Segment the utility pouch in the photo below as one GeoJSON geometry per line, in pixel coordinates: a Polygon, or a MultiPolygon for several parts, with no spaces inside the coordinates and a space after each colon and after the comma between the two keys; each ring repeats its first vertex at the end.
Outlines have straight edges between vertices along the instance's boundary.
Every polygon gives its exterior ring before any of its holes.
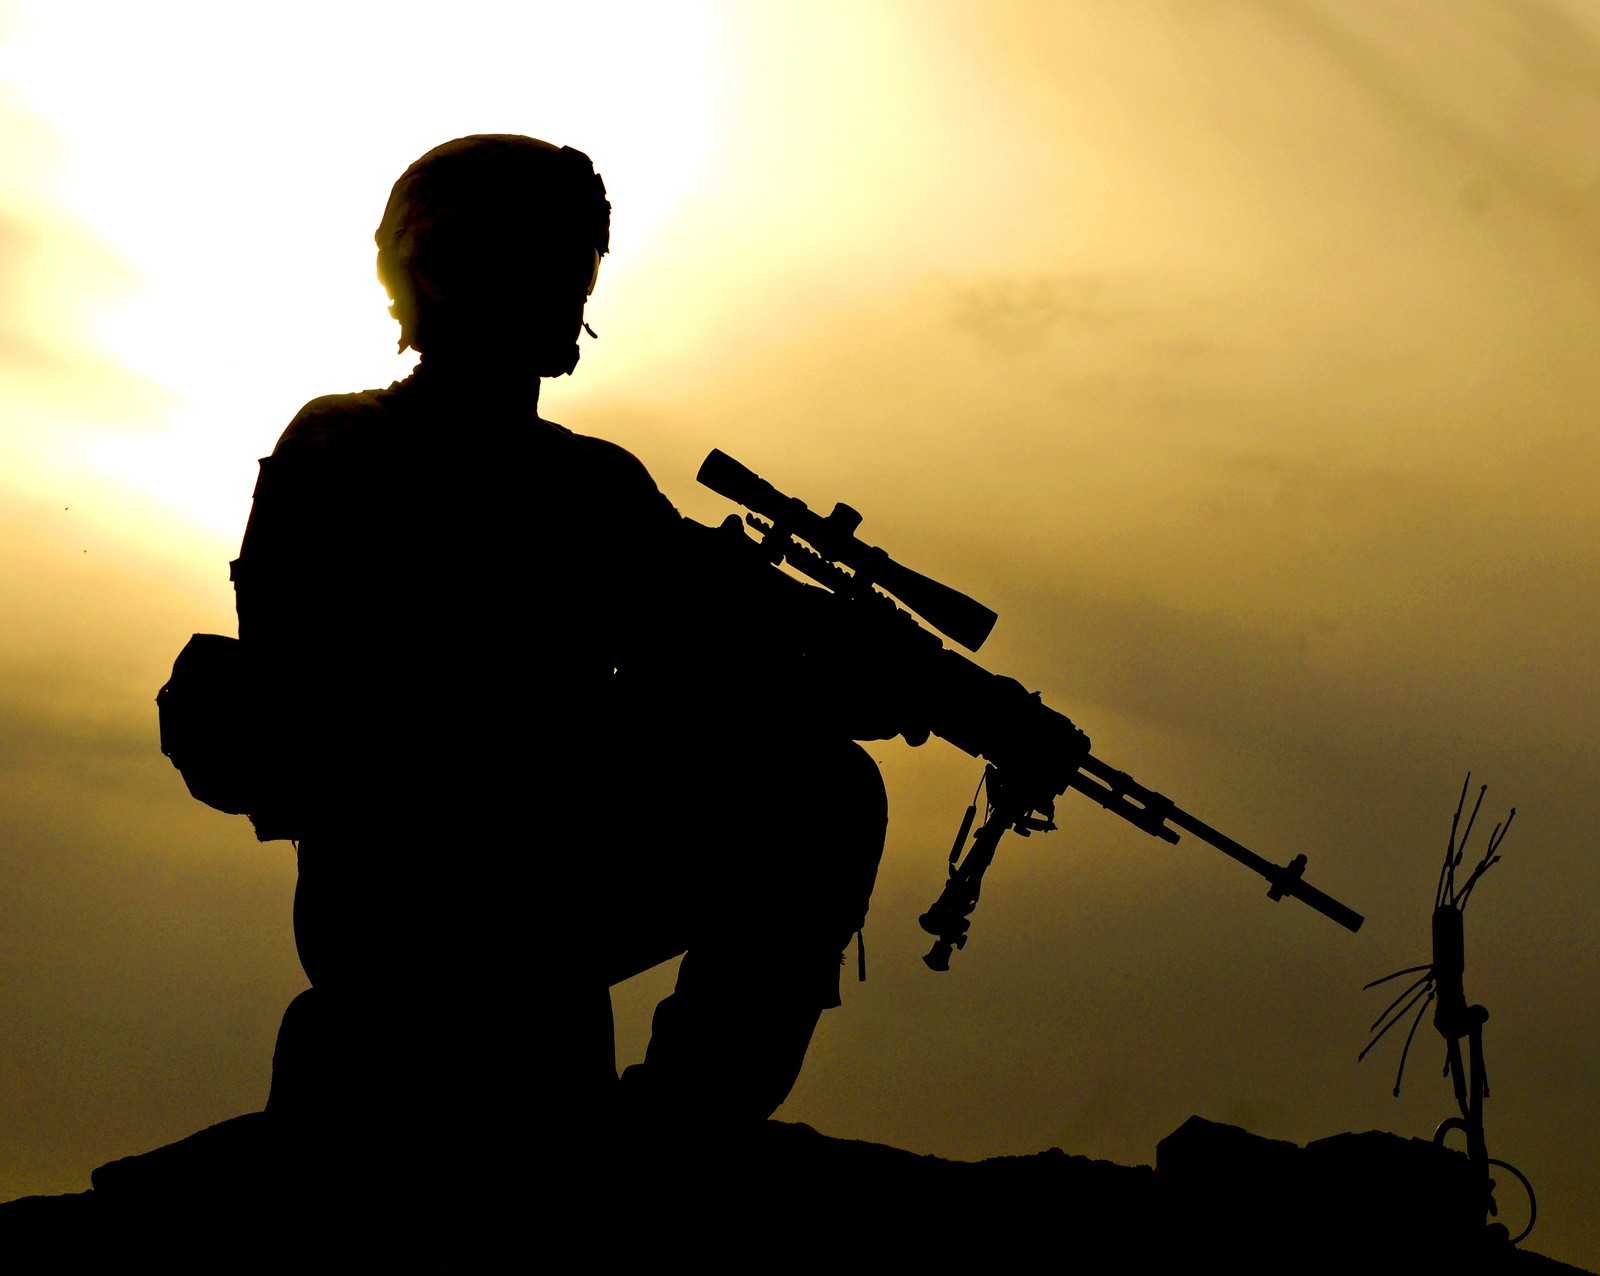
{"type": "Polygon", "coordinates": [[[178,655],[170,678],[157,694],[161,751],[174,763],[193,797],[228,814],[248,814],[263,807],[261,791],[261,741],[259,735],[259,695],[245,652],[238,639],[215,634],[194,634],[178,655]]]}

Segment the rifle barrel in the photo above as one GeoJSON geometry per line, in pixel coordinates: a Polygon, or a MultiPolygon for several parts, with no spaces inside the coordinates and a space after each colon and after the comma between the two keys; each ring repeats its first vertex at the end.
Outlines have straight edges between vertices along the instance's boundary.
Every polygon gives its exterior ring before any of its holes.
{"type": "Polygon", "coordinates": [[[1169,798],[1137,783],[1133,778],[1090,755],[1081,760],[1079,772],[1069,779],[1069,786],[1148,833],[1174,844],[1179,840],[1178,834],[1166,826],[1169,821],[1266,878],[1273,885],[1269,895],[1276,900],[1285,894],[1292,895],[1350,931],[1358,931],[1365,920],[1362,915],[1303,880],[1305,858],[1301,855],[1287,867],[1276,865],[1175,805],[1169,798]]]}
{"type": "Polygon", "coordinates": [[[1274,900],[1288,893],[1352,932],[1358,931],[1365,920],[1362,915],[1306,882],[1301,875],[1305,866],[1305,856],[1298,856],[1288,867],[1276,865],[1181,809],[1174,807],[1168,817],[1173,823],[1266,878],[1273,885],[1269,894],[1274,900]]]}

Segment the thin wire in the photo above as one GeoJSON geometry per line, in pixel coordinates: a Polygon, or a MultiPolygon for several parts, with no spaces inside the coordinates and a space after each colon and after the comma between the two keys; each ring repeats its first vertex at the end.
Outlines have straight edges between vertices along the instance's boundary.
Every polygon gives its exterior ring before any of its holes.
{"type": "Polygon", "coordinates": [[[1418,1027],[1428,1006],[1434,997],[1431,991],[1428,999],[1419,1010],[1416,1018],[1413,1023],[1403,1048],[1393,1093],[1393,1097],[1399,1097],[1403,1073],[1411,1045],[1418,1027]]]}
{"type": "Polygon", "coordinates": [[[1464,911],[1467,901],[1478,879],[1491,867],[1501,859],[1497,852],[1509,830],[1516,813],[1516,808],[1512,807],[1503,826],[1498,824],[1491,836],[1483,859],[1475,868],[1456,901],[1457,907],[1464,911]]]}
{"type": "Polygon", "coordinates": [[[1358,1063],[1362,1060],[1392,1027],[1420,1000],[1426,995],[1431,1002],[1433,994],[1431,989],[1425,988],[1422,992],[1418,992],[1415,998],[1378,1033],[1358,1055],[1358,1063]]]}
{"type": "Polygon", "coordinates": [[[1447,843],[1447,847],[1436,888],[1434,908],[1440,907],[1444,903],[1446,881],[1455,853],[1455,839],[1471,775],[1470,770],[1466,776],[1456,810],[1452,817],[1451,831],[1447,843]]]}
{"type": "Polygon", "coordinates": [[[1403,969],[1373,981],[1363,986],[1363,990],[1367,990],[1409,973],[1414,973],[1420,971],[1429,971],[1433,968],[1431,963],[1403,969]]]}
{"type": "Polygon", "coordinates": [[[1399,994],[1374,1021],[1369,1027],[1369,1032],[1376,1030],[1378,1026],[1400,1002],[1418,988],[1431,982],[1433,978],[1431,966],[1427,973],[1415,981],[1399,994]]]}
{"type": "Polygon", "coordinates": [[[1481,787],[1466,829],[1461,838],[1460,843],[1450,869],[1449,879],[1450,893],[1448,902],[1454,904],[1456,900],[1454,889],[1454,870],[1461,862],[1476,819],[1487,791],[1487,784],[1481,787]]]}

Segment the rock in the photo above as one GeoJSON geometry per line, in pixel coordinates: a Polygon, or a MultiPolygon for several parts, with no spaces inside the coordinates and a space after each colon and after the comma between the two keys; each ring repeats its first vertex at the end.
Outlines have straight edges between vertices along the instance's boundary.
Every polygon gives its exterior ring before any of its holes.
{"type": "Polygon", "coordinates": [[[535,1148],[510,1150],[498,1166],[407,1165],[350,1152],[319,1161],[288,1147],[264,1113],[219,1124],[178,1143],[96,1169],[93,1192],[0,1204],[0,1228],[13,1271],[20,1256],[54,1270],[155,1259],[168,1271],[255,1271],[330,1263],[468,1272],[546,1256],[600,1266],[683,1254],[701,1268],[884,1264],[1000,1268],[1060,1262],[1101,1269],[1218,1263],[1231,1273],[1381,1271],[1553,1273],[1580,1271],[1514,1248],[1482,1227],[1474,1180],[1463,1156],[1425,1141],[1376,1132],[1337,1135],[1302,1147],[1193,1117],[1157,1146],[1157,1168],[1121,1166],[1052,1150],[967,1164],[823,1135],[807,1126],[773,1122],[742,1138],[648,1146],[613,1140],[582,1166],[542,1163],[535,1148]]]}

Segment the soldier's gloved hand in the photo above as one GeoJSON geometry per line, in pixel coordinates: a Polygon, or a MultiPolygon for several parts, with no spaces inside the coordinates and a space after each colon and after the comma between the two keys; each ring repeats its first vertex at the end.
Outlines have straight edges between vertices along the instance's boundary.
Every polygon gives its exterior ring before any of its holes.
{"type": "Polygon", "coordinates": [[[862,659],[859,650],[846,653],[824,651],[808,656],[816,698],[814,702],[852,740],[890,739],[901,735],[913,748],[927,742],[930,732],[921,698],[907,680],[899,675],[891,661],[862,659]]]}

